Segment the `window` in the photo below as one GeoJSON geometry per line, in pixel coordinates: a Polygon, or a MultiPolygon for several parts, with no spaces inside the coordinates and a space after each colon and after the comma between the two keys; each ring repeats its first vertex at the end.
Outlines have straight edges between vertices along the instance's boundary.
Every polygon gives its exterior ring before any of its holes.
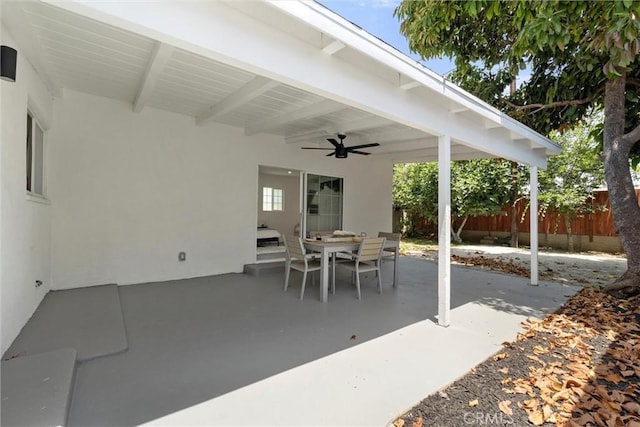
{"type": "Polygon", "coordinates": [[[44,132],[31,113],[27,112],[27,117],[26,160],[26,190],[32,193],[43,196],[44,194],[44,152],[44,148],[43,144],[44,136],[44,132]]]}
{"type": "Polygon", "coordinates": [[[284,199],[283,189],[272,188],[270,187],[263,187],[263,211],[283,211],[284,199]]]}
{"type": "Polygon", "coordinates": [[[342,229],[342,220],[343,190],[344,186],[343,179],[336,177],[308,174],[306,184],[307,189],[306,208],[306,232],[313,231],[330,231],[342,229]]]}

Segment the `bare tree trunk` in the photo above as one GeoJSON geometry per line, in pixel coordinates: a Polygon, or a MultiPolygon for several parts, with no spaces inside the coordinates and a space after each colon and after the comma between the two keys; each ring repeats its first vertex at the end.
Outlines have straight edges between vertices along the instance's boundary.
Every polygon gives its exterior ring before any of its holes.
{"type": "Polygon", "coordinates": [[[567,251],[571,253],[574,252],[573,236],[571,223],[572,223],[568,215],[565,215],[565,223],[567,239],[567,251]]]}
{"type": "Polygon", "coordinates": [[[468,215],[463,218],[463,219],[460,225],[457,230],[454,231],[454,227],[451,228],[452,235],[454,242],[458,243],[462,243],[461,234],[462,231],[468,219],[468,215]]]}
{"type": "Polygon", "coordinates": [[[612,285],[606,288],[607,291],[620,291],[624,295],[632,295],[640,293],[640,209],[630,173],[629,160],[630,151],[633,146],[640,138],[640,126],[628,134],[624,134],[625,119],[624,114],[625,91],[626,75],[623,75],[620,79],[606,81],[605,100],[604,148],[603,153],[606,179],[614,221],[615,229],[619,236],[623,248],[627,257],[627,272],[612,285]]]}

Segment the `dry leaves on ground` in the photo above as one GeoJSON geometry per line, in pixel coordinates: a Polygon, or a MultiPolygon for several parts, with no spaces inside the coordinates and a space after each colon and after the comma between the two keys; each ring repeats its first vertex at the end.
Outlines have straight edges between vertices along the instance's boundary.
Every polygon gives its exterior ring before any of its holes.
{"type": "Polygon", "coordinates": [[[640,398],[640,390],[638,386],[640,379],[640,310],[637,299],[626,301],[617,299],[589,287],[572,298],[563,308],[559,314],[553,314],[541,321],[531,320],[526,322],[526,331],[518,336],[518,341],[546,338],[546,345],[540,344],[533,347],[533,353],[526,356],[534,363],[529,368],[529,376],[508,382],[504,391],[508,393],[526,393],[531,399],[517,405],[526,411],[532,424],[539,425],[549,422],[561,426],[586,425],[590,423],[601,426],[611,426],[640,425],[640,412],[636,403],[640,398]],[[597,341],[608,344],[598,351],[597,341]],[[510,384],[519,388],[509,389],[510,384]]]}
{"type": "Polygon", "coordinates": [[[605,427],[629,426],[640,427],[640,296],[624,301],[590,288],[586,288],[570,299],[558,312],[540,320],[527,320],[523,325],[525,329],[513,343],[505,343],[503,350],[479,365],[475,370],[442,391],[427,398],[402,418],[409,421],[419,416],[429,425],[447,426],[469,424],[475,425],[499,420],[512,425],[600,426],[605,427]],[[478,401],[471,415],[469,406],[473,399],[478,401]]]}
{"type": "Polygon", "coordinates": [[[530,269],[521,266],[511,260],[504,261],[500,259],[485,257],[481,255],[472,257],[464,257],[453,254],[451,258],[453,262],[467,266],[471,265],[474,266],[478,266],[494,270],[526,277],[530,275],[530,269]]]}

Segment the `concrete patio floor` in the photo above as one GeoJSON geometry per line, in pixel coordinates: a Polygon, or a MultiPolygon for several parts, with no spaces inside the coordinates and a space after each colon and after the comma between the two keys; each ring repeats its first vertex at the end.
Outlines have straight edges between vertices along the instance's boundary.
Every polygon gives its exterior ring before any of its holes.
{"type": "Polygon", "coordinates": [[[287,294],[282,291],[283,272],[275,272],[253,277],[241,273],[167,282],[118,287],[128,345],[127,352],[80,362],[77,366],[73,399],[68,422],[70,426],[139,425],[342,425],[383,426],[424,397],[456,379],[500,348],[502,342],[514,340],[520,328],[520,322],[528,316],[540,317],[560,306],[578,288],[543,282],[539,287],[528,286],[528,279],[460,267],[452,267],[451,326],[445,329],[436,325],[437,301],[437,264],[401,257],[399,288],[391,288],[392,263],[384,263],[383,295],[377,293],[375,278],[364,279],[362,301],[357,301],[347,273],[340,274],[336,295],[330,295],[328,304],[319,303],[318,286],[308,286],[303,301],[298,300],[300,275],[294,274],[287,294]]]}

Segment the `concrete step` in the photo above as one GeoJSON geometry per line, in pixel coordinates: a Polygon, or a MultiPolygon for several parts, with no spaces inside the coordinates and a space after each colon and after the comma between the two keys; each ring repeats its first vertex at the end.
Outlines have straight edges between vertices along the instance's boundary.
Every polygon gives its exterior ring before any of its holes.
{"type": "Polygon", "coordinates": [[[49,292],[4,355],[4,360],[19,356],[33,355],[62,348],[74,348],[77,352],[77,357],[80,362],[125,351],[128,347],[118,288],[115,284],[49,292]]]}
{"type": "Polygon", "coordinates": [[[268,262],[249,264],[245,264],[243,271],[244,273],[253,276],[258,277],[262,274],[280,272],[284,272],[284,261],[279,261],[275,262],[268,262]]]}
{"type": "Polygon", "coordinates": [[[65,348],[44,353],[14,358],[1,361],[1,418],[0,422],[2,426],[66,426],[74,383],[77,355],[76,349],[65,348]]]}

